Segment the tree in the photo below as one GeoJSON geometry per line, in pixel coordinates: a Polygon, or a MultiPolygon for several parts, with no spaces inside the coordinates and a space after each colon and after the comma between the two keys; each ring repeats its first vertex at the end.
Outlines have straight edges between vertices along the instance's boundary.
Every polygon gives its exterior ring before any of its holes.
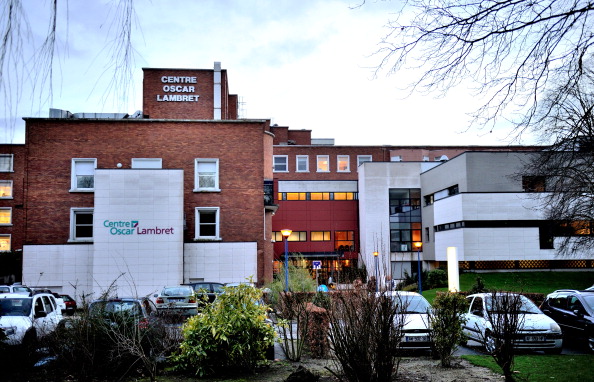
{"type": "Polygon", "coordinates": [[[390,31],[381,42],[378,52],[382,59],[378,69],[394,72],[404,69],[420,69],[419,75],[410,85],[411,90],[423,89],[429,92],[440,91],[444,92],[468,79],[474,82],[476,93],[486,97],[486,101],[474,114],[474,122],[494,124],[500,119],[513,119],[517,139],[530,125],[537,111],[539,102],[544,93],[563,81],[569,85],[578,81],[585,73],[585,61],[591,54],[594,37],[594,25],[589,19],[594,9],[594,2],[587,0],[487,0],[480,1],[459,0],[407,0],[398,14],[397,18],[389,22],[390,31]],[[510,111],[516,113],[519,118],[514,119],[510,111]]]}

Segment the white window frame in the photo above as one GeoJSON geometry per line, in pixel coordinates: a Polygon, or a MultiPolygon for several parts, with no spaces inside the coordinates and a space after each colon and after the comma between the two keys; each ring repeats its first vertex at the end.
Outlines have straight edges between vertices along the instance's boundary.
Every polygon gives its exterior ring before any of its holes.
{"type": "MultiPolygon", "coordinates": [[[[97,158],[73,158],[71,166],[71,187],[70,192],[94,192],[94,187],[90,188],[78,188],[76,168],[77,163],[89,162],[93,162],[93,168],[96,169],[97,167],[97,158]]],[[[94,183],[94,178],[93,180],[94,183]]],[[[94,173],[93,176],[94,177],[94,173]]]]}
{"type": "Polygon", "coordinates": [[[396,155],[392,157],[391,156],[391,161],[394,162],[401,162],[402,160],[402,156],[400,155],[396,155]]]}
{"type": "Polygon", "coordinates": [[[131,167],[134,169],[162,169],[162,158],[132,158],[131,167]]]}
{"type": "Polygon", "coordinates": [[[10,207],[0,207],[0,210],[4,211],[8,211],[9,213],[9,222],[7,223],[0,223],[0,226],[12,226],[13,222],[12,218],[12,208],[10,207]]]}
{"type": "MultiPolygon", "coordinates": [[[[93,242],[93,237],[79,237],[81,238],[76,237],[76,222],[75,215],[79,213],[83,213],[88,214],[89,212],[94,215],[94,208],[84,207],[74,207],[70,209],[70,235],[69,242],[93,242]]],[[[93,232],[94,235],[94,229],[93,232]]]]}
{"type": "Polygon", "coordinates": [[[220,207],[195,207],[195,240],[221,240],[220,233],[220,207]],[[208,212],[215,212],[215,236],[199,236],[200,230],[200,215],[201,211],[208,212]]]}
{"type": "Polygon", "coordinates": [[[357,167],[361,166],[362,163],[368,162],[372,162],[372,155],[357,155],[357,167]]]}
{"type": "Polygon", "coordinates": [[[195,181],[194,186],[194,192],[220,192],[219,181],[219,158],[195,158],[195,168],[194,177],[195,181]],[[200,187],[200,181],[199,163],[209,163],[215,165],[214,186],[212,187],[200,187]]]}
{"type": "Polygon", "coordinates": [[[316,160],[316,166],[317,172],[321,172],[328,173],[330,172],[330,156],[328,155],[317,155],[316,160]],[[325,159],[327,162],[327,170],[320,169],[320,161],[325,159]]]}
{"type": "Polygon", "coordinates": [[[0,168],[0,172],[13,172],[14,170],[14,154],[0,154],[0,158],[10,158],[9,167],[9,168],[5,170],[0,168]]]}
{"type": "Polygon", "coordinates": [[[273,155],[273,172],[282,172],[284,173],[289,172],[288,167],[288,155],[273,155]],[[285,170],[283,170],[277,169],[277,166],[276,159],[284,159],[285,170]]]}
{"type": "Polygon", "coordinates": [[[297,155],[296,158],[296,172],[309,172],[309,156],[307,155],[297,155]],[[304,160],[305,164],[305,169],[300,169],[299,164],[300,164],[300,160],[304,160]]]}
{"type": "Polygon", "coordinates": [[[3,185],[1,184],[7,185],[10,189],[10,195],[0,195],[0,199],[13,199],[13,191],[14,193],[13,185],[13,181],[11,180],[0,180],[0,185],[3,185]]]}
{"type": "MultiPolygon", "coordinates": [[[[11,235],[9,234],[0,234],[0,238],[8,238],[8,249],[2,248],[2,245],[0,245],[0,252],[7,252],[11,251],[12,245],[11,235]]],[[[0,243],[2,242],[1,240],[0,243]]]]}
{"type": "Polygon", "coordinates": [[[350,172],[350,156],[348,155],[337,155],[337,172],[350,172]],[[346,157],[346,163],[347,165],[345,170],[340,170],[340,163],[345,160],[346,157]]]}

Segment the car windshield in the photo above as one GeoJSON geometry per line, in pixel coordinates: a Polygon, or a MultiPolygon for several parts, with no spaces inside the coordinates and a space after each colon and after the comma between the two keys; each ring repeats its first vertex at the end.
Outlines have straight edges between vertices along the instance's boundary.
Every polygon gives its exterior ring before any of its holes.
{"type": "Polygon", "coordinates": [[[164,296],[186,296],[194,294],[191,287],[172,287],[170,288],[164,288],[162,292],[163,297],[164,296]]]}
{"type": "Polygon", "coordinates": [[[512,294],[508,296],[497,296],[494,303],[492,299],[492,295],[485,298],[485,302],[487,311],[492,313],[509,312],[512,304],[517,301],[519,305],[518,310],[519,313],[532,314],[540,314],[542,313],[538,307],[529,299],[522,295],[514,295],[512,294]]]}
{"type": "Polygon", "coordinates": [[[115,300],[111,301],[100,301],[94,302],[90,305],[89,309],[92,314],[106,314],[123,313],[135,316],[141,316],[141,311],[140,304],[135,301],[128,301],[115,300]]]}
{"type": "Polygon", "coordinates": [[[431,311],[431,306],[425,298],[421,296],[391,296],[395,303],[401,303],[404,308],[404,313],[411,314],[426,314],[430,309],[431,311]]]}
{"type": "Polygon", "coordinates": [[[32,303],[32,298],[4,298],[0,300],[0,316],[29,316],[31,311],[32,303]]]}
{"type": "Polygon", "coordinates": [[[589,309],[594,311],[594,294],[587,294],[589,295],[585,295],[584,298],[585,303],[590,307],[591,308],[589,309]]]}

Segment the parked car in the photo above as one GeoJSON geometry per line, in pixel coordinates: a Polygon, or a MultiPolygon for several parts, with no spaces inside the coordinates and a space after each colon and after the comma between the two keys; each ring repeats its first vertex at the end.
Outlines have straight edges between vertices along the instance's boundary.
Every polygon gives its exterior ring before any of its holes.
{"type": "Polygon", "coordinates": [[[198,302],[200,304],[204,301],[203,298],[205,292],[209,303],[212,303],[224,290],[225,284],[217,282],[197,282],[193,283],[185,284],[191,286],[196,293],[198,302]]]}
{"type": "Polygon", "coordinates": [[[430,303],[420,294],[415,292],[395,291],[381,292],[388,296],[399,306],[398,311],[401,316],[397,318],[398,322],[403,324],[402,331],[402,337],[400,345],[400,350],[425,350],[432,351],[433,344],[428,315],[431,309],[430,303]]]}
{"type": "MultiPolygon", "coordinates": [[[[525,296],[511,293],[506,297],[515,298],[522,305],[518,307],[519,317],[519,326],[514,345],[517,350],[540,350],[552,354],[559,354],[562,350],[562,332],[560,326],[552,319],[546,315],[529,299],[525,296]]],[[[463,326],[463,331],[467,338],[482,343],[488,352],[492,353],[495,349],[496,339],[500,334],[496,332],[497,328],[493,328],[492,322],[496,322],[498,314],[503,314],[498,311],[505,296],[488,293],[480,293],[468,296],[469,310],[464,314],[466,322],[463,326]],[[493,301],[493,297],[499,300],[493,301]]]]}
{"type": "Polygon", "coordinates": [[[50,289],[46,288],[33,288],[32,291],[33,294],[37,294],[44,293],[52,294],[55,298],[59,308],[63,313],[66,309],[66,306],[64,301],[62,297],[57,293],[51,291],[50,289]]]}
{"type": "Polygon", "coordinates": [[[187,285],[183,285],[179,286],[172,286],[164,287],[159,294],[155,294],[157,310],[166,310],[167,313],[175,313],[183,315],[193,315],[197,314],[197,300],[193,288],[187,285]]]}
{"type": "Polygon", "coordinates": [[[63,299],[65,306],[65,310],[64,308],[62,312],[66,314],[71,316],[72,315],[76,312],[77,308],[77,302],[71,296],[63,294],[59,296],[63,299]]]}
{"type": "Polygon", "coordinates": [[[0,294],[0,328],[3,329],[7,337],[7,343],[13,345],[24,344],[28,346],[33,346],[42,338],[55,331],[59,323],[63,318],[54,296],[46,293],[42,293],[31,296],[26,296],[21,294],[9,293],[0,294]]]}
{"type": "Polygon", "coordinates": [[[0,285],[0,293],[13,293],[28,296],[32,295],[33,292],[32,292],[31,288],[21,284],[15,283],[16,284],[8,285],[0,285]]]}
{"type": "Polygon", "coordinates": [[[575,337],[585,342],[590,352],[594,352],[594,290],[586,290],[582,291],[569,289],[565,290],[558,290],[547,295],[541,306],[541,310],[560,325],[565,335],[575,337]]]}
{"type": "Polygon", "coordinates": [[[89,313],[103,316],[107,319],[111,319],[115,315],[128,315],[142,325],[148,322],[149,320],[157,315],[157,307],[148,297],[116,297],[114,298],[102,299],[93,301],[89,305],[89,313]]]}

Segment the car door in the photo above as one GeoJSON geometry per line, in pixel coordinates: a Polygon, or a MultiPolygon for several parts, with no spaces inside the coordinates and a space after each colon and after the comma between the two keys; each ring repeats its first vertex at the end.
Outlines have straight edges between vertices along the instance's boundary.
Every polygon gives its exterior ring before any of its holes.
{"type": "Polygon", "coordinates": [[[569,321],[569,314],[567,302],[568,297],[567,294],[560,293],[556,294],[552,294],[543,305],[542,309],[544,313],[550,317],[561,326],[563,332],[568,332],[573,331],[573,328],[569,321]]]}
{"type": "Polygon", "coordinates": [[[482,342],[485,328],[485,316],[483,302],[483,298],[480,296],[475,296],[472,300],[469,305],[469,312],[465,315],[466,321],[463,332],[470,339],[480,342],[482,342]]]}
{"type": "Polygon", "coordinates": [[[584,317],[588,315],[588,313],[581,302],[576,295],[570,295],[567,299],[568,308],[566,316],[564,318],[566,327],[570,330],[576,335],[581,337],[585,336],[586,327],[591,323],[584,317]]]}

